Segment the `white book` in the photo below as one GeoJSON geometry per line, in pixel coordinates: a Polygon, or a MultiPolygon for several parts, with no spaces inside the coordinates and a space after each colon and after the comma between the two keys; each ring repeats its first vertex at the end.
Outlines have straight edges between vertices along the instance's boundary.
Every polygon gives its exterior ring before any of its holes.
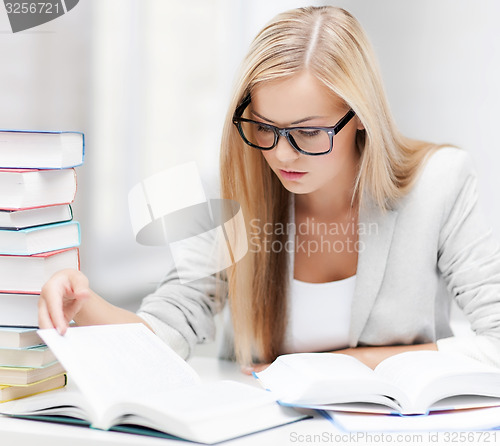
{"type": "Polygon", "coordinates": [[[63,132],[16,130],[0,130],[0,168],[28,168],[57,169],[77,166],[83,164],[84,150],[84,135],[80,132],[63,132]]]}
{"type": "Polygon", "coordinates": [[[39,294],[43,286],[53,274],[62,269],[70,268],[73,269],[79,269],[79,252],[77,247],[64,250],[46,252],[29,256],[11,255],[0,255],[0,292],[5,293],[16,293],[39,294]]]}
{"type": "MultiPolygon", "coordinates": [[[[35,294],[0,293],[0,325],[3,326],[38,327],[38,303],[40,295],[35,294]]],[[[4,346],[0,341],[0,347],[4,346]]]]}
{"type": "Polygon", "coordinates": [[[37,345],[21,348],[0,348],[0,366],[23,367],[27,367],[34,368],[43,367],[55,361],[56,359],[52,351],[45,345],[37,345]]]}
{"type": "Polygon", "coordinates": [[[85,420],[94,428],[128,430],[127,425],[152,429],[184,439],[211,444],[302,419],[303,415],[291,409],[279,406],[270,393],[256,387],[232,381],[221,381],[202,383],[200,378],[190,366],[143,324],[125,324],[69,328],[65,335],[61,336],[54,330],[38,330],[41,336],[62,364],[78,391],[56,391],[0,405],[0,412],[4,414],[31,416],[69,416],[85,420]]]}
{"type": "Polygon", "coordinates": [[[56,389],[59,389],[66,385],[66,374],[59,374],[46,379],[29,384],[23,385],[15,385],[13,386],[0,384],[0,406],[1,408],[1,403],[38,394],[56,389]]]}
{"type": "Polygon", "coordinates": [[[22,348],[44,344],[42,340],[39,336],[36,328],[3,326],[0,326],[0,346],[3,348],[22,348]]]}
{"type": "Polygon", "coordinates": [[[462,355],[445,353],[437,351],[413,351],[395,355],[384,360],[373,370],[352,356],[342,354],[324,353],[304,353],[284,355],[280,356],[266,369],[256,374],[262,385],[273,393],[282,404],[291,406],[317,409],[410,414],[424,414],[432,411],[496,405],[500,406],[500,370],[486,365],[462,355]]]}
{"type": "Polygon", "coordinates": [[[0,381],[1,385],[15,386],[20,385],[22,386],[32,384],[36,382],[48,379],[51,377],[64,373],[65,371],[61,364],[57,361],[53,361],[53,362],[42,367],[0,366],[0,381]]]}
{"type": "Polygon", "coordinates": [[[0,229],[22,229],[36,226],[69,221],[73,218],[71,206],[69,205],[54,205],[52,206],[45,206],[41,207],[15,210],[4,210],[0,209],[0,229]]]}
{"type": "Polygon", "coordinates": [[[20,169],[0,169],[0,208],[6,210],[13,210],[71,203],[74,199],[77,186],[75,169],[48,170],[20,169]]]}
{"type": "Polygon", "coordinates": [[[53,251],[72,247],[76,247],[80,245],[80,227],[78,222],[74,221],[59,223],[34,227],[18,230],[0,229],[0,254],[21,255],[31,255],[49,251],[53,251]]]}

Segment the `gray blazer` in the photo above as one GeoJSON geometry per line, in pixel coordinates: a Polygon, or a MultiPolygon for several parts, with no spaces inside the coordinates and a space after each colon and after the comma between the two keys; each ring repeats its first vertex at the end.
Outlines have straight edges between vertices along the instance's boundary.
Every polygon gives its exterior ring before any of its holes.
{"type": "MultiPolygon", "coordinates": [[[[439,349],[459,352],[500,367],[500,253],[498,245],[478,208],[476,177],[470,158],[466,152],[455,148],[442,148],[429,157],[414,187],[392,210],[384,211],[369,201],[361,211],[359,218],[359,248],[356,284],[352,305],[349,340],[350,347],[437,342],[439,349]],[[451,299],[455,299],[470,321],[475,335],[468,337],[455,337],[450,329],[449,318],[451,299]]],[[[138,314],[150,324],[157,334],[183,356],[188,357],[195,343],[214,339],[214,315],[218,310],[213,301],[216,283],[214,275],[182,286],[172,269],[155,292],[144,299],[138,314]]],[[[232,357],[232,335],[230,323],[226,323],[220,355],[224,357],[232,357]]],[[[293,265],[293,249],[289,249],[291,265],[293,265]]],[[[192,258],[192,265],[196,267],[197,258],[192,258]]],[[[289,234],[289,239],[293,244],[294,234],[289,234]]],[[[294,277],[291,267],[289,280],[294,277]]]]}

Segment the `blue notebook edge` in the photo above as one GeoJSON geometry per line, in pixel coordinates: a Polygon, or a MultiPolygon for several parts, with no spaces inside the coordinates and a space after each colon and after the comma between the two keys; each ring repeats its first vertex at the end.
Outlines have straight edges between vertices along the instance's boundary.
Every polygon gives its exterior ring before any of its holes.
{"type": "MultiPolygon", "coordinates": [[[[20,229],[10,229],[0,228],[0,232],[8,231],[8,232],[12,231],[18,233],[29,233],[45,229],[48,227],[66,226],[73,225],[77,227],[78,237],[77,243],[55,249],[56,251],[63,250],[73,248],[77,248],[81,246],[81,227],[78,221],[74,220],[70,220],[68,221],[48,224],[44,225],[34,226],[28,228],[20,229]]],[[[5,256],[29,256],[33,255],[40,254],[47,251],[34,252],[16,253],[9,252],[3,251],[0,246],[0,255],[5,256]]]]}
{"type": "MultiPolygon", "coordinates": [[[[33,232],[44,229],[50,227],[63,226],[76,225],[78,228],[79,236],[80,238],[80,225],[78,221],[76,220],[71,219],[66,221],[33,226],[26,228],[17,229],[13,229],[13,231],[18,232],[27,232],[25,233],[33,232]]],[[[9,229],[4,229],[0,228],[0,231],[12,231],[9,229]]]]}

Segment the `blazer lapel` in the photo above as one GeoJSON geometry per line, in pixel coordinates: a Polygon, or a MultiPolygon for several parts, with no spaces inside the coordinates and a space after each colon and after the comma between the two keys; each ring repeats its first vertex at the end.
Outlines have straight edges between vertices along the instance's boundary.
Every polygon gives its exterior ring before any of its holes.
{"type": "Polygon", "coordinates": [[[360,210],[359,223],[359,247],[356,282],[352,305],[349,341],[351,348],[356,346],[366,323],[379,291],[384,274],[396,220],[398,214],[396,210],[383,211],[367,198],[367,204],[360,210]]]}

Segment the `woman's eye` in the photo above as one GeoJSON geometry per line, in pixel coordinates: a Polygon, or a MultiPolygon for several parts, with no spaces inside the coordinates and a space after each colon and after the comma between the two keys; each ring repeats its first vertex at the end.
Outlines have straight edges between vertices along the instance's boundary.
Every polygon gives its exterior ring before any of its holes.
{"type": "Polygon", "coordinates": [[[257,131],[263,133],[267,133],[272,132],[272,129],[269,127],[261,125],[257,125],[257,131]]]}
{"type": "Polygon", "coordinates": [[[321,131],[317,129],[313,130],[309,130],[303,129],[298,131],[301,137],[313,137],[318,136],[321,131]]]}

